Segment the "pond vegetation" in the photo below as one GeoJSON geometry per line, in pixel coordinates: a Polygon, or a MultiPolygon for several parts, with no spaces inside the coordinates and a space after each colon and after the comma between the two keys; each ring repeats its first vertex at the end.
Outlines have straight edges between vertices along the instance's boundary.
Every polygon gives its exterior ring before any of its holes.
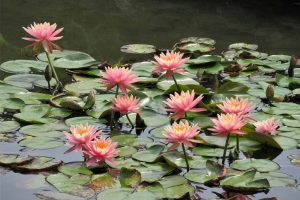
{"type": "MultiPolygon", "coordinates": [[[[10,74],[1,81],[0,111],[3,115],[0,125],[0,141],[24,147],[28,155],[8,154],[0,154],[1,173],[4,174],[11,170],[20,173],[32,173],[41,172],[43,184],[49,184],[56,188],[49,191],[42,190],[34,193],[39,198],[74,199],[200,199],[206,187],[211,188],[211,196],[223,199],[246,199],[276,187],[293,187],[296,191],[300,189],[293,174],[278,172],[282,165],[273,161],[282,152],[299,147],[299,121],[300,61],[293,55],[271,55],[258,51],[258,45],[242,43],[229,44],[228,50],[224,51],[219,55],[214,54],[215,39],[196,37],[183,38],[170,49],[158,49],[150,44],[130,44],[120,47],[122,52],[133,54],[152,54],[154,59],[140,62],[110,63],[97,60],[83,52],[64,50],[51,42],[62,38],[55,36],[63,30],[55,31],[56,25],[44,24],[33,24],[29,29],[23,28],[36,39],[24,39],[36,42],[28,47],[36,49],[43,45],[45,52],[37,55],[35,60],[14,60],[1,63],[0,69],[10,74]],[[51,155],[52,150],[62,147],[66,143],[70,145],[65,153],[69,153],[74,150],[79,154],[83,153],[83,157],[79,160],[66,161],[43,155],[33,155],[34,150],[47,150],[51,155]],[[62,68],[72,79],[69,83],[63,84],[55,72],[62,68]],[[222,188],[224,192],[214,192],[213,188],[222,188]],[[18,132],[22,134],[21,138],[14,135],[18,132]]],[[[288,157],[292,164],[299,165],[299,154],[292,154],[288,157]]]]}

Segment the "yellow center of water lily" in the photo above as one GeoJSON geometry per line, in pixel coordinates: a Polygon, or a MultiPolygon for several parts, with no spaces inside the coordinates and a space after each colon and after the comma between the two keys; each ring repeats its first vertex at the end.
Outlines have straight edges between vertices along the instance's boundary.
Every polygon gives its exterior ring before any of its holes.
{"type": "Polygon", "coordinates": [[[103,150],[107,149],[107,144],[104,142],[98,142],[96,145],[97,150],[103,151],[103,150]]]}

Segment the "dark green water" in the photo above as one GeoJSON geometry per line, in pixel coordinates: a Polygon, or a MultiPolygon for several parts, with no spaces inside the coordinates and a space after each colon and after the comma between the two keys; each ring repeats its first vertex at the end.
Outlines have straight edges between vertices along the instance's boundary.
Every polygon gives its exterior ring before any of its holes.
{"type": "MultiPolygon", "coordinates": [[[[95,58],[110,62],[126,61],[132,59],[151,59],[151,57],[126,54],[120,51],[121,46],[128,44],[141,43],[150,44],[163,49],[170,48],[182,38],[193,36],[198,37],[207,37],[216,40],[216,50],[213,54],[219,54],[227,49],[230,44],[239,42],[252,43],[259,45],[258,51],[264,52],[270,55],[275,54],[295,55],[300,57],[300,4],[290,4],[294,1],[253,1],[249,2],[243,1],[219,0],[215,1],[185,0],[175,0],[171,1],[161,0],[105,0],[74,1],[60,0],[45,1],[39,0],[0,0],[0,32],[3,38],[0,49],[0,63],[10,60],[19,59],[30,59],[33,54],[29,52],[29,57],[24,54],[23,47],[30,43],[20,38],[28,36],[22,28],[34,22],[41,23],[45,21],[52,23],[57,23],[58,27],[65,27],[61,34],[65,37],[56,43],[65,50],[76,50],[86,52],[95,58]]],[[[26,189],[26,180],[30,175],[26,175],[9,172],[4,175],[0,175],[0,200],[21,199],[39,199],[33,195],[35,188],[26,189]]],[[[0,145],[0,153],[18,153],[22,155],[37,155],[50,156],[57,155],[56,158],[68,162],[82,159],[79,154],[74,153],[67,155],[61,155],[68,147],[57,148],[50,153],[43,151],[21,152],[19,144],[4,143],[3,141],[0,145]]],[[[249,197],[255,199],[266,197],[277,197],[281,199],[299,199],[300,192],[290,186],[283,188],[272,188],[268,194],[259,194],[249,197]]],[[[278,171],[291,174],[299,181],[299,167],[292,166],[286,156],[293,154],[299,154],[299,149],[283,151],[274,161],[279,163],[283,167],[278,171]]],[[[210,191],[222,192],[221,188],[215,188],[207,190],[206,192],[200,193],[201,197],[207,199],[215,197],[210,191]]],[[[53,190],[53,186],[45,185],[44,190],[53,190]]],[[[0,71],[0,81],[5,77],[6,73],[0,71]]]]}

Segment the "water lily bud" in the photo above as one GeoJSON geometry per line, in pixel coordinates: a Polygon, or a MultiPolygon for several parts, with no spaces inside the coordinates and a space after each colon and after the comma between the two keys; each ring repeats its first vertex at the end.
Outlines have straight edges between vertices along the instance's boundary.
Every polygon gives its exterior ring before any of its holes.
{"type": "Polygon", "coordinates": [[[266,93],[266,97],[269,99],[267,100],[272,100],[274,96],[274,90],[272,85],[269,85],[267,88],[266,93]]]}
{"type": "Polygon", "coordinates": [[[289,68],[288,69],[288,73],[289,77],[293,77],[294,75],[294,69],[296,68],[297,64],[297,56],[296,58],[293,54],[293,56],[291,56],[289,68]]]}
{"type": "Polygon", "coordinates": [[[53,73],[51,68],[50,65],[47,65],[45,70],[45,74],[44,75],[47,82],[50,82],[52,78],[52,75],[53,73]]]}

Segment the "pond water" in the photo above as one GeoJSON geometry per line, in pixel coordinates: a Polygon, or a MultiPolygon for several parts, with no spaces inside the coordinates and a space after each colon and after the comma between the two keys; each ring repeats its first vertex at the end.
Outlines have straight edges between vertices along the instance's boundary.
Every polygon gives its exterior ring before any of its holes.
{"type": "MultiPolygon", "coordinates": [[[[49,1],[11,0],[1,0],[0,6],[1,48],[0,63],[11,60],[20,59],[32,59],[33,53],[22,48],[29,43],[20,38],[27,36],[21,26],[27,27],[34,22],[44,22],[57,23],[58,28],[64,27],[62,40],[56,42],[62,49],[81,51],[87,53],[96,59],[112,63],[125,62],[133,60],[153,59],[152,55],[141,55],[127,54],[120,51],[121,46],[129,44],[148,44],[153,45],[160,49],[169,49],[182,38],[191,37],[207,37],[216,41],[214,54],[219,55],[228,48],[230,44],[241,42],[258,45],[258,50],[272,55],[280,54],[300,56],[300,15],[299,11],[300,5],[295,1],[255,1],[247,2],[228,0],[203,1],[187,0],[183,1],[177,0],[169,1],[153,0],[149,1],[129,0],[123,0],[105,1],[101,0],[81,1],[77,0],[71,1],[61,1],[55,0],[49,1]]],[[[42,181],[47,174],[23,174],[1,169],[0,182],[0,199],[6,200],[15,199],[40,199],[33,194],[41,190],[56,190],[52,186],[42,181]]],[[[0,142],[0,154],[13,154],[54,157],[56,161],[61,160],[65,162],[82,161],[82,157],[79,153],[61,154],[70,147],[65,146],[48,150],[31,150],[23,148],[18,143],[0,142]]],[[[300,192],[295,188],[296,184],[290,187],[271,188],[267,194],[263,193],[248,196],[252,199],[256,199],[276,197],[280,199],[299,199],[300,192]]],[[[277,171],[292,175],[296,180],[300,181],[299,167],[291,165],[287,156],[300,153],[298,149],[284,150],[272,161],[280,163],[281,168],[277,171]]],[[[197,193],[204,199],[216,198],[215,192],[222,193],[223,189],[216,187],[211,188],[201,185],[205,190],[197,193]]],[[[63,70],[59,70],[59,76],[65,83],[71,79],[63,70]]],[[[0,114],[0,121],[12,119],[12,113],[0,114]]],[[[10,74],[0,70],[0,81],[10,74]]],[[[151,129],[147,128],[141,135],[148,138],[151,129]]],[[[24,136],[16,130],[15,136],[19,140],[24,136]]],[[[110,132],[107,127],[106,133],[110,132]]]]}

